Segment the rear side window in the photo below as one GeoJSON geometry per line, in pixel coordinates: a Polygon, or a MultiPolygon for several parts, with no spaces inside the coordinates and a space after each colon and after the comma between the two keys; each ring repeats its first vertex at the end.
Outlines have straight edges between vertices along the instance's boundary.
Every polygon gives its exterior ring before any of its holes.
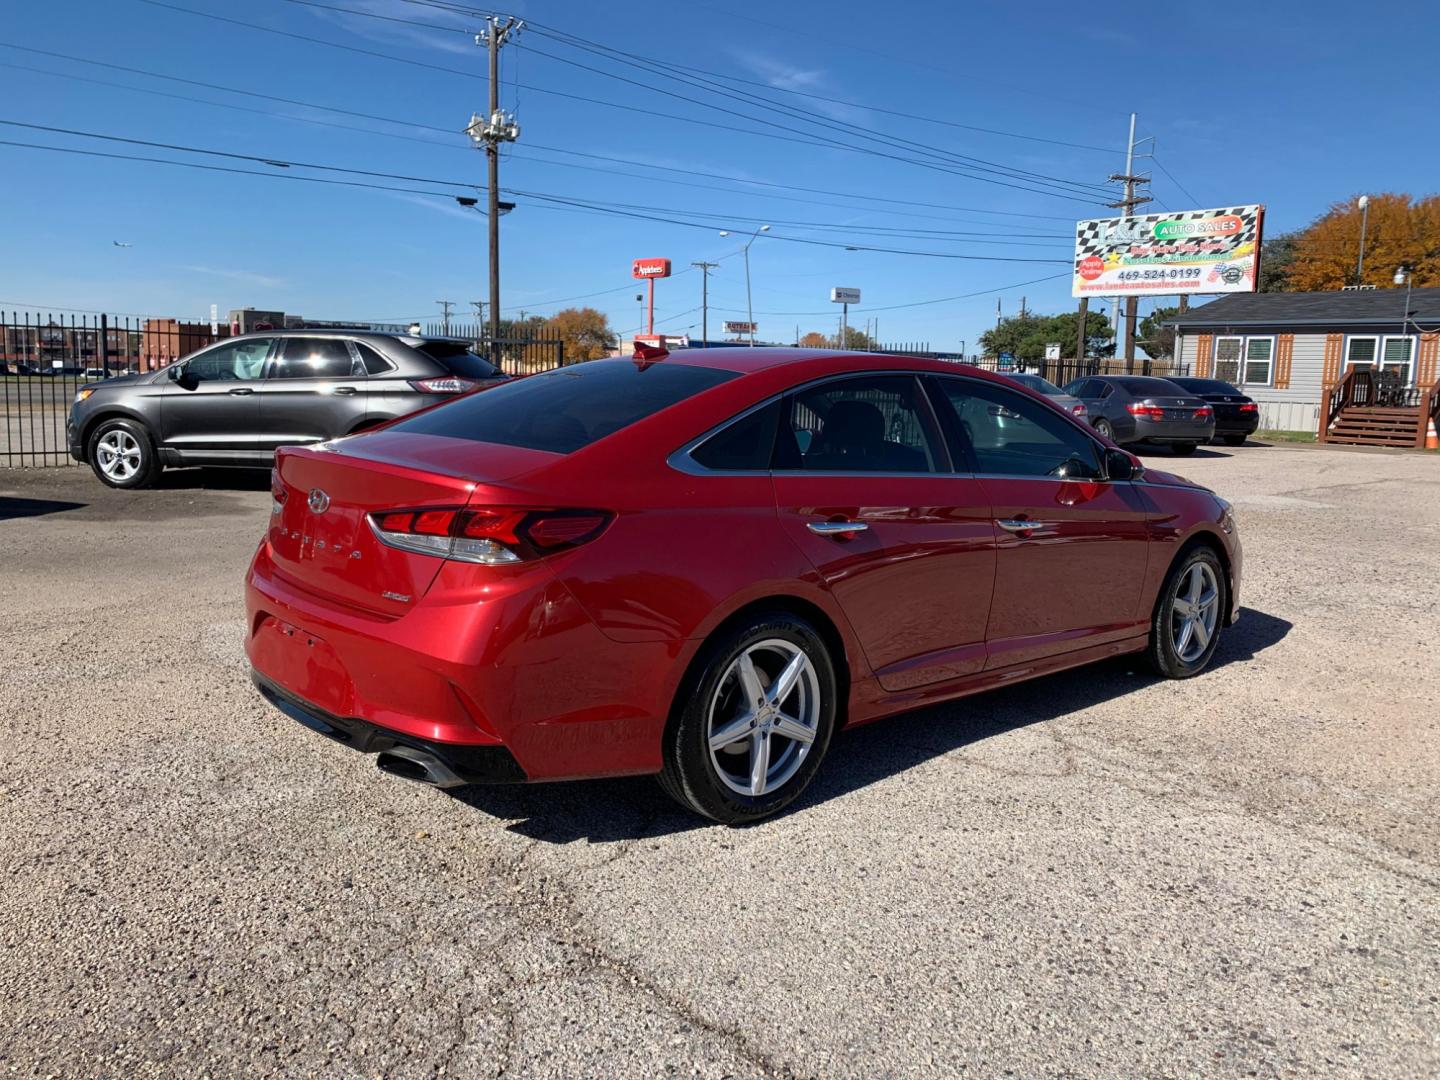
{"type": "Polygon", "coordinates": [[[394,424],[389,429],[512,446],[568,454],[694,395],[735,378],[738,373],[707,368],[659,363],[644,365],[624,360],[601,360],[578,364],[507,382],[394,424]]]}
{"type": "Polygon", "coordinates": [[[354,344],[367,375],[379,375],[392,370],[392,365],[373,348],[361,342],[355,342],[354,344]]]}
{"type": "Polygon", "coordinates": [[[355,366],[346,341],[338,338],[296,338],[285,338],[282,356],[276,362],[270,377],[275,379],[350,378],[355,374],[355,366]]]}
{"type": "Polygon", "coordinates": [[[787,399],[787,412],[781,426],[776,468],[852,473],[869,472],[924,473],[937,471],[939,461],[919,383],[912,376],[877,376],[841,379],[804,390],[787,399]]]}
{"type": "Polygon", "coordinates": [[[690,453],[691,458],[703,467],[719,471],[767,471],[770,467],[781,403],[777,400],[734,421],[712,436],[690,453]]]}
{"type": "Polygon", "coordinates": [[[461,342],[441,341],[427,341],[413,346],[417,351],[440,364],[449,374],[470,379],[489,379],[499,374],[499,370],[486,359],[470,351],[470,347],[461,342]]]}

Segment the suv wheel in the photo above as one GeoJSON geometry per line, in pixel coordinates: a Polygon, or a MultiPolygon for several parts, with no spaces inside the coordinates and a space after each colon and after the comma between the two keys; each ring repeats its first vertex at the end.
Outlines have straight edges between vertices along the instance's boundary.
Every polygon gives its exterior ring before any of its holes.
{"type": "Polygon", "coordinates": [[[697,813],[726,824],[743,824],[776,813],[797,798],[817,771],[827,749],[835,725],[837,684],[829,651],[811,624],[786,612],[760,615],[707,644],[698,672],[666,732],[661,785],[674,799],[697,813]]]}
{"type": "Polygon", "coordinates": [[[156,452],[148,433],[142,425],[132,420],[118,418],[104,421],[95,428],[90,437],[87,455],[94,473],[101,482],[112,488],[133,489],[151,485],[160,471],[156,452]]]}

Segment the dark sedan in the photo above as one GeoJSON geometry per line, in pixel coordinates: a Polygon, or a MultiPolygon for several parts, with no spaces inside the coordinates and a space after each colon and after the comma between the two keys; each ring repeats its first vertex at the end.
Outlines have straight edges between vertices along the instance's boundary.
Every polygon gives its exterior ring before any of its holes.
{"type": "Polygon", "coordinates": [[[1144,376],[1117,375],[1088,377],[1076,380],[1065,387],[1065,392],[1081,400],[1087,408],[1092,426],[1101,434],[1120,445],[1142,443],[1168,445],[1175,454],[1191,454],[1199,444],[1209,442],[1215,431],[1214,410],[1209,404],[1169,380],[1144,376]]]}
{"type": "Polygon", "coordinates": [[[1215,437],[1232,446],[1242,445],[1259,427],[1259,409],[1257,403],[1236,387],[1221,380],[1180,376],[1169,380],[1188,392],[1201,398],[1211,405],[1215,413],[1215,437]]]}
{"type": "Polygon", "coordinates": [[[505,378],[489,361],[473,353],[468,342],[354,330],[258,332],[225,339],[163,369],[82,386],[77,392],[67,423],[69,450],[74,459],[89,463],[102,483],[115,488],[146,487],[166,466],[267,466],[279,446],[319,442],[349,435],[505,378]]]}

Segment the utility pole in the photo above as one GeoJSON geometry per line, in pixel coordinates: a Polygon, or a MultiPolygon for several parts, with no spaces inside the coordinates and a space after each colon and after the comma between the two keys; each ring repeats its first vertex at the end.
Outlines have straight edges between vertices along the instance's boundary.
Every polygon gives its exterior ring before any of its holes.
{"type": "Polygon", "coordinates": [[[1026,297],[1022,296],[1020,301],[1019,312],[1019,318],[1023,321],[1026,317],[1026,297]]]}
{"type": "Polygon", "coordinates": [[[483,326],[485,320],[484,309],[485,305],[484,301],[478,300],[473,300],[468,303],[474,308],[477,319],[483,326]]]}
{"type": "Polygon", "coordinates": [[[450,315],[454,302],[449,300],[437,300],[436,303],[442,307],[442,318],[443,336],[450,337],[450,315]]]}
{"type": "Polygon", "coordinates": [[[708,347],[708,274],[713,269],[718,268],[719,264],[715,262],[697,261],[689,265],[702,270],[702,339],[708,347]]]}
{"type": "Polygon", "coordinates": [[[996,305],[996,327],[998,328],[1002,322],[1002,300],[997,296],[996,305]]]}
{"type": "Polygon", "coordinates": [[[500,258],[499,220],[502,210],[499,194],[499,143],[518,140],[519,128],[513,116],[501,111],[499,101],[499,52],[506,40],[524,24],[509,16],[502,27],[499,15],[488,17],[488,28],[485,34],[476,36],[476,44],[488,46],[489,109],[486,119],[473,114],[467,132],[475,143],[484,147],[487,159],[489,267],[489,338],[492,363],[499,364],[500,258]]]}
{"type": "Polygon", "coordinates": [[[1088,296],[1082,296],[1079,300],[1076,359],[1083,365],[1086,352],[1088,311],[1089,301],[1088,296]]]}
{"type": "MultiPolygon", "coordinates": [[[[1120,182],[1124,184],[1125,195],[1121,200],[1107,205],[1122,210],[1122,218],[1131,218],[1135,207],[1153,201],[1150,197],[1136,194],[1136,185],[1149,183],[1149,176],[1135,176],[1133,169],[1135,146],[1136,114],[1132,113],[1130,117],[1124,174],[1111,174],[1108,179],[1112,182],[1120,182]]],[[[1127,373],[1133,374],[1135,355],[1135,336],[1138,298],[1133,294],[1125,297],[1125,332],[1124,355],[1127,373]]]]}

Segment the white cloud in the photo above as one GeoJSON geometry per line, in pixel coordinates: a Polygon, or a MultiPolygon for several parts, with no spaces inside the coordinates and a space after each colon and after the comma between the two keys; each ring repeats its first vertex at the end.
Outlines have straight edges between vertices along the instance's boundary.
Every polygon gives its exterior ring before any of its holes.
{"type": "Polygon", "coordinates": [[[309,9],[316,17],[342,26],[359,36],[392,45],[398,42],[421,46],[439,51],[476,57],[479,51],[471,35],[481,29],[480,20],[437,8],[421,8],[395,0],[350,0],[351,6],[382,18],[375,18],[316,8],[309,9]],[[391,22],[386,19],[406,20],[431,24],[431,26],[418,26],[403,22],[391,22]],[[453,27],[454,33],[430,27],[453,27]]]}

